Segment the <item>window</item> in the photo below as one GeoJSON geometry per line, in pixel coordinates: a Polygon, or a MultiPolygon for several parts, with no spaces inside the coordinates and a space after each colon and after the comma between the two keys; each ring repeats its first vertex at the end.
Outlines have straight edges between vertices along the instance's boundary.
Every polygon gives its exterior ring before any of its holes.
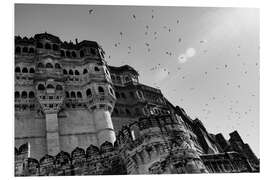
{"type": "Polygon", "coordinates": [[[56,52],[59,48],[57,44],[53,44],[53,50],[56,50],[56,52]]]}
{"type": "Polygon", "coordinates": [[[87,69],[84,69],[83,72],[83,74],[87,74],[88,73],[87,69]]]}
{"type": "Polygon", "coordinates": [[[84,53],[82,49],[80,52],[80,56],[81,58],[84,57],[84,53]]]}
{"type": "Polygon", "coordinates": [[[23,68],[22,71],[24,73],[28,73],[28,69],[27,68],[23,68]]]}
{"type": "Polygon", "coordinates": [[[30,68],[30,72],[29,70],[30,73],[35,73],[35,72],[34,68],[30,68]]]}
{"type": "Polygon", "coordinates": [[[69,70],[69,75],[73,75],[73,71],[71,70],[69,70]]]}
{"type": "Polygon", "coordinates": [[[23,47],[23,52],[26,53],[28,52],[28,48],[27,47],[23,47]]]}
{"type": "Polygon", "coordinates": [[[66,56],[69,57],[70,57],[70,52],[68,51],[66,51],[66,56]]]}
{"type": "Polygon", "coordinates": [[[46,66],[46,68],[53,68],[53,65],[51,63],[47,63],[46,66]]]}
{"type": "Polygon", "coordinates": [[[15,93],[15,98],[17,98],[15,99],[20,98],[20,94],[17,90],[15,93]]]}
{"type": "Polygon", "coordinates": [[[48,43],[45,44],[45,49],[51,49],[51,45],[48,43]]]}
{"type": "Polygon", "coordinates": [[[38,90],[45,90],[45,86],[43,84],[39,84],[38,86],[38,90]]]}
{"type": "Polygon", "coordinates": [[[34,53],[34,48],[30,48],[29,51],[29,53],[34,53]]]}
{"type": "Polygon", "coordinates": [[[56,90],[60,91],[63,90],[62,86],[60,85],[56,85],[56,90]]]}
{"type": "Polygon", "coordinates": [[[63,74],[67,74],[67,70],[65,68],[63,71],[63,74]]]}
{"type": "Polygon", "coordinates": [[[43,48],[43,44],[39,42],[37,44],[37,48],[43,48]]]}
{"type": "Polygon", "coordinates": [[[90,50],[92,55],[96,55],[96,49],[92,48],[90,50]]]}
{"type": "Polygon", "coordinates": [[[134,92],[129,92],[129,93],[132,98],[136,97],[134,95],[134,92]]]}
{"type": "Polygon", "coordinates": [[[103,87],[99,86],[98,88],[98,92],[102,94],[104,94],[104,90],[103,87]]]}
{"type": "Polygon", "coordinates": [[[20,47],[16,47],[15,49],[15,53],[16,53],[20,54],[21,52],[21,48],[20,47]]]}
{"type": "Polygon", "coordinates": [[[22,93],[22,98],[25,99],[27,98],[27,93],[28,92],[24,91],[22,93]]]}
{"type": "Polygon", "coordinates": [[[65,55],[65,53],[62,49],[61,51],[61,57],[64,57],[65,55]]]}
{"type": "Polygon", "coordinates": [[[75,75],[80,75],[79,71],[77,70],[75,70],[75,75]]]}
{"type": "Polygon", "coordinates": [[[77,97],[80,98],[82,98],[82,93],[78,91],[77,93],[77,97]]]}
{"type": "Polygon", "coordinates": [[[33,91],[30,91],[29,94],[29,98],[34,98],[35,96],[33,91]]]}
{"type": "Polygon", "coordinates": [[[92,96],[92,94],[91,89],[87,89],[86,93],[87,97],[92,96]]]}
{"type": "Polygon", "coordinates": [[[69,92],[66,91],[65,94],[66,98],[69,98],[69,92]]]}
{"type": "Polygon", "coordinates": [[[47,89],[54,89],[54,86],[52,84],[48,84],[47,87],[47,89]]]}
{"type": "Polygon", "coordinates": [[[127,82],[131,81],[131,79],[128,75],[127,77],[126,75],[125,80],[127,82]]]}
{"type": "Polygon", "coordinates": [[[70,95],[71,95],[71,98],[76,98],[75,92],[72,91],[70,95]]]}
{"type": "Polygon", "coordinates": [[[20,67],[16,67],[15,70],[16,73],[20,73],[21,69],[20,71],[20,67]]]}
{"type": "Polygon", "coordinates": [[[96,66],[95,65],[94,70],[97,72],[101,70],[96,66]]]}
{"type": "Polygon", "coordinates": [[[115,76],[113,75],[111,75],[111,79],[114,81],[115,80],[115,76]]]}
{"type": "Polygon", "coordinates": [[[60,69],[61,67],[59,63],[56,63],[55,66],[56,69],[60,69]]]}
{"type": "Polygon", "coordinates": [[[72,52],[72,57],[75,58],[76,58],[76,54],[73,50],[72,52]]]}
{"type": "Polygon", "coordinates": [[[38,63],[37,67],[40,68],[44,68],[44,65],[42,63],[38,63]]]}

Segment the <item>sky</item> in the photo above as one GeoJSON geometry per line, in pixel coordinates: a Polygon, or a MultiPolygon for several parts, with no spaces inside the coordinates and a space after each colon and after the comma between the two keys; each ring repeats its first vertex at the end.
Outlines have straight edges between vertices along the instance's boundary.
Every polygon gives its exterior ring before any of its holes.
{"type": "Polygon", "coordinates": [[[105,51],[105,56],[109,65],[118,66],[127,64],[135,68],[140,74],[140,82],[160,89],[166,98],[173,104],[182,107],[192,119],[199,118],[210,133],[222,133],[228,140],[230,132],[237,130],[245,142],[249,143],[255,154],[260,157],[259,146],[259,64],[259,9],[253,8],[178,7],[146,6],[106,6],[84,5],[47,5],[15,4],[15,35],[31,37],[38,33],[46,32],[57,36],[63,41],[88,40],[97,41],[105,51]]]}

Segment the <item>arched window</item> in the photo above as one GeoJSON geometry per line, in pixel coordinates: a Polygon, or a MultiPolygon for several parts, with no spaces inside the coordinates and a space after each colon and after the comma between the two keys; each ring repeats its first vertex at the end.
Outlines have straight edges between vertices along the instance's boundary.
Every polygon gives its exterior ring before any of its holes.
{"type": "Polygon", "coordinates": [[[98,88],[98,92],[103,94],[104,92],[104,91],[103,87],[99,86],[98,88]]]}
{"type": "Polygon", "coordinates": [[[46,66],[46,68],[53,68],[53,65],[51,63],[47,63],[46,66]]]}
{"type": "Polygon", "coordinates": [[[37,68],[44,68],[44,65],[42,63],[38,63],[37,68]]]}
{"type": "Polygon", "coordinates": [[[26,53],[28,52],[28,47],[23,47],[23,52],[26,53]]]}
{"type": "Polygon", "coordinates": [[[34,48],[31,47],[29,50],[29,53],[34,53],[34,48]]]}
{"type": "Polygon", "coordinates": [[[70,95],[71,95],[71,98],[76,98],[75,92],[72,91],[70,95]]]}
{"type": "Polygon", "coordinates": [[[88,73],[87,69],[84,69],[83,72],[83,74],[87,74],[88,73]]]}
{"type": "Polygon", "coordinates": [[[76,58],[76,52],[74,51],[72,51],[72,57],[75,58],[76,58]]]}
{"type": "Polygon", "coordinates": [[[20,71],[20,67],[16,67],[15,70],[16,73],[20,73],[21,69],[20,71]]]}
{"type": "Polygon", "coordinates": [[[115,76],[113,75],[111,75],[111,79],[114,81],[115,80],[115,76]]]}
{"type": "Polygon", "coordinates": [[[119,93],[117,92],[115,92],[116,98],[119,99],[120,97],[119,93]]]}
{"type": "Polygon", "coordinates": [[[79,71],[77,70],[75,70],[75,75],[80,75],[79,71]]]}
{"type": "Polygon", "coordinates": [[[39,42],[37,44],[37,48],[43,48],[43,44],[39,42]]]}
{"type": "Polygon", "coordinates": [[[17,90],[15,93],[15,98],[17,98],[15,99],[20,98],[20,94],[17,90]]]}
{"type": "Polygon", "coordinates": [[[24,99],[28,98],[27,97],[27,93],[28,92],[24,91],[23,90],[21,98],[22,97],[24,99]]]}
{"type": "Polygon", "coordinates": [[[45,90],[45,86],[43,84],[39,84],[38,86],[38,90],[45,90]]]}
{"type": "Polygon", "coordinates": [[[84,57],[84,51],[82,49],[80,52],[80,56],[81,58],[84,57]]]}
{"type": "Polygon", "coordinates": [[[30,73],[35,73],[35,72],[34,68],[30,68],[30,72],[29,70],[30,73]]]}
{"type": "Polygon", "coordinates": [[[124,92],[123,93],[122,91],[121,96],[124,100],[125,98],[126,100],[126,96],[124,92]]]}
{"type": "Polygon", "coordinates": [[[30,91],[29,94],[29,98],[34,98],[35,96],[33,91],[30,91]]]}
{"type": "Polygon", "coordinates": [[[45,49],[51,49],[51,45],[48,43],[45,44],[45,49]]]}
{"type": "Polygon", "coordinates": [[[131,81],[131,79],[128,75],[127,77],[126,75],[125,80],[127,82],[131,81]]]}
{"type": "Polygon", "coordinates": [[[22,70],[23,73],[28,73],[28,70],[25,66],[22,70]]]}
{"type": "Polygon", "coordinates": [[[16,53],[20,54],[21,52],[21,48],[19,46],[15,48],[15,53],[16,53]]]}
{"type": "Polygon", "coordinates": [[[97,72],[101,70],[96,66],[95,65],[94,70],[97,72]]]}
{"type": "Polygon", "coordinates": [[[58,84],[57,86],[56,84],[56,90],[60,90],[59,91],[63,90],[62,86],[58,84]]]}
{"type": "Polygon", "coordinates": [[[69,57],[70,57],[70,52],[68,51],[66,51],[66,56],[69,57]]]}
{"type": "Polygon", "coordinates": [[[56,63],[55,66],[56,69],[60,69],[61,67],[59,63],[56,63]]]}
{"type": "Polygon", "coordinates": [[[92,96],[92,94],[91,89],[87,89],[86,93],[87,97],[92,96]]]}
{"type": "Polygon", "coordinates": [[[73,75],[73,71],[71,70],[69,70],[69,75],[73,75]]]}
{"type": "Polygon", "coordinates": [[[58,50],[59,48],[57,44],[53,44],[53,50],[58,50]]]}
{"type": "Polygon", "coordinates": [[[69,92],[66,91],[65,94],[66,98],[69,98],[69,92]]]}
{"type": "Polygon", "coordinates": [[[54,89],[54,86],[52,84],[48,84],[46,88],[49,89],[54,89]]]}
{"type": "Polygon", "coordinates": [[[77,92],[77,97],[80,98],[82,98],[82,95],[80,91],[77,92]]]}
{"type": "Polygon", "coordinates": [[[64,57],[65,55],[65,53],[62,49],[61,51],[61,57],[64,57]]]}
{"type": "Polygon", "coordinates": [[[65,69],[63,69],[63,74],[67,74],[67,70],[65,69]]]}

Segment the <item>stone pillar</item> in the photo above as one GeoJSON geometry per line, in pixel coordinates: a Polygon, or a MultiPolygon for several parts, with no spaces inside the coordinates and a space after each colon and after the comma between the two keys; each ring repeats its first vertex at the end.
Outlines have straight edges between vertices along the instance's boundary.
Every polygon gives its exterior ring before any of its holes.
{"type": "Polygon", "coordinates": [[[108,110],[102,109],[95,109],[93,113],[95,125],[96,131],[97,139],[99,146],[106,141],[111,142],[113,145],[116,139],[116,138],[112,122],[110,113],[108,110]]]}
{"type": "Polygon", "coordinates": [[[59,134],[58,123],[57,112],[53,113],[46,113],[45,117],[46,119],[46,131],[47,149],[47,153],[54,156],[60,152],[59,134]]]}

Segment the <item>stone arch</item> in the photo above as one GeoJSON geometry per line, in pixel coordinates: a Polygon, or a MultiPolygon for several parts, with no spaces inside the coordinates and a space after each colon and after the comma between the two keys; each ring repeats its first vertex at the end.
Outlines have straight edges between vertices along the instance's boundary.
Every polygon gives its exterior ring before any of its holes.
{"type": "Polygon", "coordinates": [[[113,144],[111,142],[105,141],[105,142],[101,144],[100,149],[101,153],[103,153],[112,152],[114,149],[113,144]]]}
{"type": "Polygon", "coordinates": [[[42,64],[41,62],[37,64],[37,68],[44,68],[43,62],[42,64]]]}
{"type": "Polygon", "coordinates": [[[96,156],[100,155],[100,151],[99,148],[91,144],[86,150],[86,157],[96,156]]]}
{"type": "Polygon", "coordinates": [[[34,48],[31,47],[29,50],[29,53],[34,53],[34,48]]]}
{"type": "Polygon", "coordinates": [[[67,74],[67,70],[65,69],[63,69],[63,74],[67,74]]]}
{"type": "Polygon", "coordinates": [[[59,52],[61,53],[61,57],[65,57],[65,52],[66,51],[62,50],[59,52]]]}
{"type": "Polygon", "coordinates": [[[77,70],[75,70],[75,75],[80,75],[79,71],[77,70]]]}

